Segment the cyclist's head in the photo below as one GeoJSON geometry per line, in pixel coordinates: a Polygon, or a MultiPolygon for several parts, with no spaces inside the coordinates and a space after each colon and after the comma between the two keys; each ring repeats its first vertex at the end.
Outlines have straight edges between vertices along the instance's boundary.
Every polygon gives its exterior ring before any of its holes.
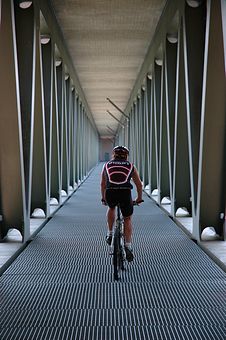
{"type": "Polygon", "coordinates": [[[126,160],[129,154],[129,149],[127,147],[123,146],[117,146],[115,147],[114,147],[113,151],[113,155],[114,159],[119,159],[126,160]]]}

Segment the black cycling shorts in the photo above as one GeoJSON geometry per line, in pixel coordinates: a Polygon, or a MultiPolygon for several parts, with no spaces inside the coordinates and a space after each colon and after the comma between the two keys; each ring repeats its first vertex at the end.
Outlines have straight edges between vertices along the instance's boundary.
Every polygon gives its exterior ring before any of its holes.
{"type": "Polygon", "coordinates": [[[123,217],[128,217],[132,215],[133,213],[133,203],[130,189],[107,189],[106,192],[106,201],[108,205],[110,208],[114,208],[119,202],[120,206],[120,207],[123,217]]]}

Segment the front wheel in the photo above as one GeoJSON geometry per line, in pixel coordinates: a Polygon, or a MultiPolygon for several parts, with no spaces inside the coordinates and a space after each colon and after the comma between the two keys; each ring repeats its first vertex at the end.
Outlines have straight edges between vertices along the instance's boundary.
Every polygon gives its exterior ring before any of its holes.
{"type": "Polygon", "coordinates": [[[116,229],[115,232],[114,236],[113,249],[113,270],[114,280],[118,281],[120,277],[120,272],[122,268],[122,259],[121,252],[120,237],[120,233],[118,229],[116,229]]]}

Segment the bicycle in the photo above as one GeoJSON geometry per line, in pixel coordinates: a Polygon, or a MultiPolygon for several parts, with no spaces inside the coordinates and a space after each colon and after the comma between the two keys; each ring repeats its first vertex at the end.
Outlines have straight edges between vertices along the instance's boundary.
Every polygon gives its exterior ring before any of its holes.
{"type": "MultiPolygon", "coordinates": [[[[126,258],[126,254],[124,244],[124,226],[123,219],[121,215],[120,206],[121,205],[117,204],[117,217],[115,225],[114,232],[111,245],[112,245],[113,249],[113,276],[115,281],[118,281],[120,278],[121,271],[125,270],[124,263],[124,262],[126,258]]],[[[132,205],[139,205],[135,200],[132,205]]],[[[139,203],[143,202],[143,200],[140,202],[139,203]]]]}

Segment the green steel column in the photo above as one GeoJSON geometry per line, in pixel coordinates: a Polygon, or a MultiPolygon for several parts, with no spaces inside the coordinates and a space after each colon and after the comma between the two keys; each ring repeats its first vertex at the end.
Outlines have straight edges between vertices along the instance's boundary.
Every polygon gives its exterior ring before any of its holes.
{"type": "MultiPolygon", "coordinates": [[[[56,198],[60,203],[61,197],[60,192],[61,188],[60,183],[60,155],[59,132],[59,124],[58,111],[57,88],[57,73],[54,52],[53,54],[53,76],[52,83],[53,81],[52,100],[52,125],[51,129],[52,131],[51,140],[51,158],[50,162],[51,166],[51,174],[50,193],[50,197],[56,198]]],[[[56,46],[53,46],[53,52],[55,47],[56,46]]]]}
{"type": "Polygon", "coordinates": [[[43,87],[43,83],[40,60],[41,62],[40,24],[40,12],[38,7],[35,7],[35,18],[36,22],[35,41],[34,48],[35,52],[34,59],[33,90],[33,108],[34,112],[33,139],[32,179],[31,204],[31,213],[36,208],[44,209],[43,210],[48,217],[48,208],[49,210],[47,191],[47,172],[46,149],[45,128],[44,105],[43,87]]]}
{"type": "Polygon", "coordinates": [[[199,161],[198,193],[197,198],[197,224],[200,225],[200,232],[207,226],[214,226],[217,233],[223,237],[223,230],[225,206],[226,190],[225,174],[226,172],[226,155],[225,151],[226,139],[225,126],[226,128],[226,88],[225,67],[222,23],[221,2],[217,1],[207,1],[206,39],[205,40],[203,86],[201,125],[199,161]]]}
{"type": "Polygon", "coordinates": [[[159,149],[159,124],[160,116],[159,112],[160,108],[160,91],[161,71],[161,67],[156,65],[156,62],[155,64],[153,78],[153,107],[152,124],[151,128],[152,128],[151,136],[152,140],[151,161],[151,189],[153,190],[157,189],[159,185],[158,172],[159,149]]]}
{"type": "Polygon", "coordinates": [[[52,109],[53,109],[52,105],[53,77],[53,53],[52,42],[41,45],[42,63],[42,68],[44,100],[45,125],[46,154],[47,162],[47,194],[48,210],[47,217],[49,214],[50,191],[51,189],[51,174],[52,152],[52,109]]]}
{"type": "Polygon", "coordinates": [[[163,197],[169,197],[170,195],[169,173],[168,152],[167,128],[166,109],[166,99],[165,76],[165,55],[164,57],[162,70],[161,89],[161,98],[160,121],[160,137],[159,160],[159,193],[160,203],[163,197]]]}
{"type": "Polygon", "coordinates": [[[148,125],[149,125],[148,106],[148,99],[147,82],[147,78],[144,90],[144,121],[143,126],[144,144],[144,160],[145,158],[144,165],[144,189],[148,183],[149,164],[149,129],[148,125]]]}
{"type": "Polygon", "coordinates": [[[155,140],[154,119],[154,80],[151,81],[150,92],[150,120],[149,118],[150,124],[150,137],[149,141],[150,145],[149,151],[150,153],[149,178],[149,189],[150,195],[153,190],[157,188],[157,181],[156,162],[156,155],[155,140]]]}
{"type": "Polygon", "coordinates": [[[199,239],[199,226],[195,223],[195,219],[197,199],[198,177],[199,154],[200,142],[201,110],[203,74],[204,57],[205,35],[206,4],[204,3],[198,7],[193,8],[186,4],[185,9],[183,23],[184,60],[185,64],[186,97],[187,118],[189,149],[190,178],[191,184],[191,208],[193,219],[193,237],[199,239]]]}
{"type": "Polygon", "coordinates": [[[181,22],[179,30],[178,43],[177,71],[176,85],[176,89],[175,128],[175,138],[174,161],[173,188],[173,192],[172,211],[173,215],[179,207],[185,207],[191,213],[191,204],[190,200],[191,194],[190,183],[189,164],[188,141],[188,134],[187,117],[186,104],[185,81],[184,53],[183,40],[183,27],[181,22]]]}
{"type": "Polygon", "coordinates": [[[78,183],[78,179],[77,164],[77,133],[78,115],[78,97],[76,93],[75,92],[74,102],[75,100],[74,109],[74,129],[73,127],[74,131],[73,148],[73,164],[74,170],[73,169],[74,183],[75,187],[78,183]]]}
{"type": "MultiPolygon", "coordinates": [[[[175,125],[175,107],[176,85],[176,75],[177,53],[177,43],[178,39],[176,35],[176,38],[172,39],[170,37],[166,40],[165,53],[165,83],[166,105],[167,132],[168,157],[169,181],[170,196],[170,200],[173,201],[173,175],[174,153],[174,147],[175,125]]],[[[172,211],[173,215],[175,213],[172,211]]]]}
{"type": "Polygon", "coordinates": [[[146,124],[147,144],[147,184],[149,189],[149,193],[150,195],[151,181],[151,123],[152,103],[152,98],[151,93],[152,83],[150,73],[147,77],[146,92],[146,124]]]}
{"type": "Polygon", "coordinates": [[[70,133],[70,184],[74,190],[75,188],[75,163],[74,159],[75,155],[75,122],[74,124],[75,119],[76,101],[75,89],[72,85],[71,92],[71,114],[70,133]]]}
{"type": "Polygon", "coordinates": [[[63,142],[63,125],[64,127],[63,110],[63,64],[61,63],[60,65],[56,67],[56,92],[57,108],[58,116],[59,136],[59,155],[60,169],[59,167],[60,183],[59,191],[60,197],[60,204],[62,201],[61,191],[62,189],[62,168],[63,156],[62,158],[63,150],[63,146],[62,148],[63,142]]]}
{"type": "MultiPolygon", "coordinates": [[[[29,224],[27,218],[25,191],[24,164],[23,155],[22,129],[18,72],[14,11],[13,1],[3,0],[1,4],[0,46],[0,101],[1,105],[0,110],[0,116],[1,120],[0,129],[0,171],[1,175],[0,179],[1,201],[1,212],[3,216],[3,220],[0,225],[0,238],[2,239],[7,233],[10,228],[15,228],[20,231],[24,241],[29,237],[29,224]]],[[[30,22],[34,32],[33,15],[33,7],[27,14],[28,26],[30,22]]]]}

